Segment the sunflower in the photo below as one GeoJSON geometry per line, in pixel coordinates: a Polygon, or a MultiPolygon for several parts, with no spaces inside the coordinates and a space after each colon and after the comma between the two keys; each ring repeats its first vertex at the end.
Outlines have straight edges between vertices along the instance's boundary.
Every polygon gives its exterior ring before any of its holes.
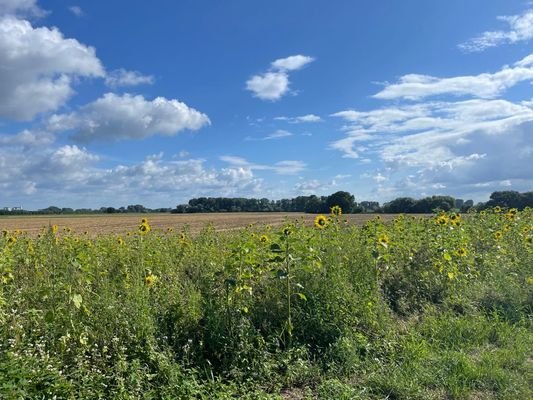
{"type": "Polygon", "coordinates": [[[336,205],[330,208],[330,210],[332,215],[339,217],[341,214],[342,216],[342,208],[340,206],[336,205]]]}
{"type": "Polygon", "coordinates": [[[151,229],[149,224],[146,218],[144,218],[141,220],[141,224],[139,226],[139,232],[144,235],[145,234],[147,234],[151,229]]]}
{"type": "Polygon", "coordinates": [[[315,218],[314,222],[314,226],[320,229],[324,229],[327,225],[328,223],[327,218],[323,215],[319,215],[315,218]]]}
{"type": "Polygon", "coordinates": [[[390,240],[387,234],[384,233],[378,237],[378,244],[379,244],[384,247],[388,247],[390,240]]]}
{"type": "Polygon", "coordinates": [[[284,227],[283,233],[286,237],[287,236],[291,235],[292,231],[291,231],[290,227],[286,227],[285,229],[284,227]]]}
{"type": "Polygon", "coordinates": [[[443,226],[447,225],[448,221],[448,218],[444,215],[440,215],[440,216],[436,218],[435,223],[438,225],[443,226]]]}
{"type": "Polygon", "coordinates": [[[467,251],[464,247],[460,247],[462,248],[459,248],[456,252],[457,255],[461,257],[463,257],[467,256],[468,252],[467,251]]]}
{"type": "Polygon", "coordinates": [[[493,208],[493,211],[496,213],[500,213],[502,212],[502,208],[499,206],[497,206],[493,208]]]}
{"type": "Polygon", "coordinates": [[[522,229],[522,231],[525,235],[526,234],[529,232],[530,228],[528,226],[524,226],[522,229]]]}
{"type": "Polygon", "coordinates": [[[151,287],[155,284],[157,280],[157,276],[153,275],[154,274],[150,274],[146,276],[145,275],[144,282],[147,287],[151,287]]]}
{"type": "Polygon", "coordinates": [[[264,235],[261,235],[259,240],[260,240],[261,243],[268,243],[269,239],[268,236],[264,235]]]}
{"type": "Polygon", "coordinates": [[[124,245],[124,243],[125,243],[123,239],[119,237],[117,240],[117,243],[120,245],[124,245]]]}
{"type": "Polygon", "coordinates": [[[497,240],[501,239],[503,235],[501,231],[497,231],[495,232],[494,233],[494,238],[497,240]]]}
{"type": "Polygon", "coordinates": [[[10,238],[9,236],[8,243],[10,245],[14,245],[17,241],[16,237],[15,236],[11,236],[10,238]]]}
{"type": "Polygon", "coordinates": [[[510,212],[507,212],[505,215],[506,219],[511,220],[511,221],[514,220],[515,216],[515,214],[510,212]]]}

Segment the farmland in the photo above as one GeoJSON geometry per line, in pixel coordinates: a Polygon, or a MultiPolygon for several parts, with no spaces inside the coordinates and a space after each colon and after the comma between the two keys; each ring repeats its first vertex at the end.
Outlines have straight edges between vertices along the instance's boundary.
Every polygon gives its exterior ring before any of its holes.
{"type": "Polygon", "coordinates": [[[329,215],[273,214],[221,214],[0,218],[0,344],[0,398],[117,399],[522,399],[532,398],[533,210],[495,209],[467,215],[445,213],[429,216],[344,216],[338,208],[329,215]]]}
{"type": "MultiPolygon", "coordinates": [[[[102,214],[73,216],[65,215],[23,216],[0,216],[0,229],[14,230],[18,229],[26,232],[31,236],[36,236],[42,229],[52,225],[57,225],[59,229],[68,228],[75,232],[82,233],[87,231],[91,235],[99,234],[122,233],[136,229],[140,219],[146,216],[150,219],[151,227],[156,230],[181,229],[188,227],[191,232],[198,232],[207,225],[211,224],[217,231],[234,230],[245,227],[251,224],[268,224],[279,227],[288,219],[303,219],[307,225],[313,225],[314,215],[302,213],[271,213],[260,212],[256,213],[210,213],[188,214],[102,214]]],[[[350,223],[361,224],[373,218],[372,214],[354,214],[344,216],[350,223]]],[[[394,215],[383,215],[384,220],[394,219],[394,215]]]]}

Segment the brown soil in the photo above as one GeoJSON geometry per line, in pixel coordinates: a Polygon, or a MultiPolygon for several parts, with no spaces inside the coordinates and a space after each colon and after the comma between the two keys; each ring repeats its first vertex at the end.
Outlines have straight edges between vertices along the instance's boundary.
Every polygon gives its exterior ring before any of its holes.
{"type": "MultiPolygon", "coordinates": [[[[0,231],[5,229],[12,230],[20,229],[32,236],[37,235],[42,229],[52,225],[57,225],[60,231],[67,227],[78,233],[88,232],[92,235],[110,233],[122,233],[136,230],[140,223],[141,218],[147,218],[153,230],[165,230],[170,227],[178,231],[187,225],[192,232],[197,232],[211,223],[217,230],[224,231],[242,228],[252,224],[279,226],[285,224],[287,220],[303,219],[306,224],[312,224],[316,215],[300,213],[201,213],[197,214],[120,214],[106,215],[102,214],[73,216],[57,215],[35,216],[0,216],[0,231]]],[[[371,214],[356,214],[354,215],[343,215],[341,218],[355,224],[361,224],[376,217],[371,214]]],[[[395,215],[382,215],[383,220],[391,220],[395,215]]]]}

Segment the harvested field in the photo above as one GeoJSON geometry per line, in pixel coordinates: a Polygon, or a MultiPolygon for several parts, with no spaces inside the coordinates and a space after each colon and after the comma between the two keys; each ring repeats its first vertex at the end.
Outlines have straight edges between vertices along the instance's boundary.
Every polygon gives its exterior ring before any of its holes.
{"type": "MultiPolygon", "coordinates": [[[[70,215],[18,216],[0,216],[0,230],[12,230],[19,229],[25,231],[31,236],[35,236],[44,228],[50,225],[57,225],[60,231],[67,227],[78,233],[87,232],[92,235],[110,233],[122,233],[137,229],[141,218],[147,217],[153,230],[165,230],[169,228],[179,230],[187,226],[194,233],[199,231],[204,227],[211,224],[219,231],[233,230],[241,228],[251,224],[269,224],[273,226],[281,226],[287,220],[304,219],[307,224],[312,224],[316,215],[301,213],[266,213],[209,213],[187,214],[103,214],[74,216],[70,215]]],[[[374,214],[353,214],[342,216],[352,224],[361,224],[376,217],[374,214]]],[[[382,215],[383,220],[392,220],[396,215],[382,215]]]]}

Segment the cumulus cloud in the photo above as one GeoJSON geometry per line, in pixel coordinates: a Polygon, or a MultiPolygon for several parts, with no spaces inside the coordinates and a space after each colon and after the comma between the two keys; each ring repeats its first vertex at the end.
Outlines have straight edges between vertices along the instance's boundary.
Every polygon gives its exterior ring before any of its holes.
{"type": "Polygon", "coordinates": [[[314,60],[314,58],[307,56],[299,55],[290,56],[285,58],[278,59],[271,63],[271,68],[282,71],[291,71],[300,69],[314,60]]]}
{"type": "Polygon", "coordinates": [[[0,75],[0,116],[9,119],[25,121],[33,119],[39,113],[53,111],[64,105],[73,94],[72,84],[74,79],[80,77],[103,77],[105,72],[100,61],[96,56],[93,48],[84,45],[74,39],[66,39],[58,29],[43,27],[35,28],[27,21],[8,16],[0,19],[0,56],[2,73],[0,75]]]}
{"type": "Polygon", "coordinates": [[[388,84],[383,89],[372,97],[385,100],[399,99],[418,100],[431,96],[442,95],[447,95],[464,96],[468,95],[480,98],[495,98],[505,91],[521,82],[528,81],[533,81],[533,55],[529,55],[512,66],[504,66],[501,70],[494,73],[484,73],[477,75],[470,75],[447,78],[439,78],[427,75],[413,74],[404,75],[400,78],[398,83],[388,84]]]}
{"type": "Polygon", "coordinates": [[[4,204],[16,204],[28,208],[40,208],[51,204],[74,207],[97,207],[101,205],[110,205],[143,204],[149,207],[171,207],[190,198],[204,195],[215,196],[232,196],[253,195],[262,191],[262,180],[254,176],[252,169],[242,166],[231,166],[218,169],[207,167],[205,160],[195,159],[165,160],[162,154],[148,156],[140,162],[129,165],[116,165],[110,168],[100,167],[101,158],[82,147],[71,145],[58,146],[53,144],[53,138],[43,141],[43,136],[33,132],[26,131],[15,135],[0,135],[0,187],[4,204]]]}
{"type": "Polygon", "coordinates": [[[278,72],[269,72],[262,74],[252,76],[246,83],[246,88],[254,94],[254,96],[264,100],[270,100],[274,101],[279,99],[289,91],[289,82],[288,75],[284,72],[276,71],[278,72]]]}
{"type": "Polygon", "coordinates": [[[37,5],[37,0],[0,0],[0,15],[13,15],[22,16],[39,17],[43,16],[47,13],[37,5]]]}
{"type": "Polygon", "coordinates": [[[258,164],[252,163],[245,159],[246,158],[226,155],[228,156],[221,156],[220,160],[225,162],[229,164],[234,167],[238,167],[245,168],[251,170],[262,170],[273,171],[278,174],[283,175],[292,175],[300,173],[306,169],[306,165],[303,161],[290,160],[286,160],[275,163],[271,165],[258,164]]]}
{"type": "Polygon", "coordinates": [[[311,56],[295,55],[286,58],[278,59],[271,63],[271,67],[270,71],[252,76],[246,83],[246,89],[252,92],[254,96],[260,99],[274,101],[278,100],[289,92],[289,88],[290,84],[288,72],[297,70],[302,68],[307,64],[315,60],[311,56]]]}
{"type": "Polygon", "coordinates": [[[152,100],[146,100],[143,96],[127,94],[119,95],[112,93],[108,93],[95,101],[84,106],[80,110],[67,114],[56,114],[50,117],[48,123],[48,129],[52,131],[72,131],[74,139],[82,141],[131,139],[140,139],[159,134],[169,136],[175,135],[184,130],[197,130],[211,123],[208,116],[188,106],[184,103],[174,99],[169,100],[160,96],[152,100]]]}
{"type": "MultiPolygon", "coordinates": [[[[377,184],[375,195],[384,198],[401,195],[422,196],[435,193],[435,190],[445,190],[450,194],[464,195],[484,191],[496,190],[505,182],[515,190],[528,190],[533,184],[529,166],[533,164],[533,147],[529,133],[533,127],[533,100],[527,99],[522,101],[497,98],[482,98],[476,89],[469,92],[471,98],[459,100],[449,96],[441,101],[404,101],[408,96],[391,97],[395,99],[395,103],[369,110],[343,110],[331,115],[342,119],[346,124],[340,129],[346,134],[330,144],[330,148],[340,151],[343,157],[371,160],[388,172],[367,176],[377,184]]],[[[517,74],[525,77],[533,64],[532,55],[501,71],[509,72],[508,77],[517,74]]],[[[442,93],[456,94],[457,86],[452,84],[448,90],[444,81],[442,93]]],[[[415,99],[419,100],[429,93],[435,93],[434,88],[426,88],[415,99]]],[[[447,83],[456,82],[456,78],[448,78],[447,83]]],[[[496,89],[495,94],[503,93],[496,89]]],[[[404,94],[410,91],[404,88],[404,94]]]]}
{"type": "Polygon", "coordinates": [[[122,87],[127,86],[135,86],[145,84],[154,84],[154,77],[151,75],[145,75],[137,71],[129,71],[121,68],[110,72],[106,75],[105,80],[106,85],[112,88],[122,87]]]}
{"type": "Polygon", "coordinates": [[[478,36],[458,45],[459,48],[465,52],[478,52],[486,50],[487,48],[499,46],[505,44],[510,44],[527,41],[533,39],[533,9],[528,9],[521,14],[510,16],[499,16],[498,19],[508,25],[508,30],[487,31],[478,36]]]}

